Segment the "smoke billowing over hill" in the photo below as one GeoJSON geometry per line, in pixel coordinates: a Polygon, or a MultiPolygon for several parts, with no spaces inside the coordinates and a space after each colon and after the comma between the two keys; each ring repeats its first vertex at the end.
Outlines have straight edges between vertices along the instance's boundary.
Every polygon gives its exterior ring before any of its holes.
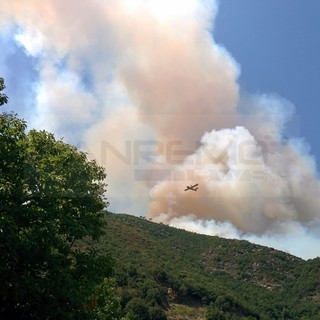
{"type": "Polygon", "coordinates": [[[227,50],[216,43],[212,35],[217,8],[216,2],[195,0],[181,1],[140,0],[132,1],[89,1],[35,0],[15,2],[4,0],[1,9],[1,30],[14,37],[18,43],[35,62],[37,73],[34,89],[34,102],[36,107],[32,115],[32,125],[55,132],[69,141],[79,145],[107,169],[109,186],[108,195],[113,210],[148,214],[148,218],[199,232],[247,239],[287,250],[304,257],[319,255],[319,238],[315,235],[319,229],[320,187],[314,160],[303,140],[298,137],[284,137],[285,126],[294,114],[294,108],[288,101],[275,95],[243,96],[237,80],[240,73],[240,67],[227,50]],[[199,183],[199,190],[184,192],[185,185],[199,183]]]}

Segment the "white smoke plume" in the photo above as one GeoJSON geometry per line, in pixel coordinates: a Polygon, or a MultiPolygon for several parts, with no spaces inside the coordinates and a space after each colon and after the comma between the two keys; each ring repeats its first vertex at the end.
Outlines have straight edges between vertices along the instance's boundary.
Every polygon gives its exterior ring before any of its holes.
{"type": "Polygon", "coordinates": [[[107,1],[95,0],[24,0],[18,1],[2,0],[0,12],[0,32],[12,33],[16,41],[36,62],[38,77],[35,87],[35,108],[30,126],[48,129],[83,148],[107,169],[109,189],[107,194],[113,210],[146,216],[151,219],[198,232],[236,238],[241,238],[291,251],[307,258],[320,255],[320,249],[309,248],[309,244],[320,243],[315,235],[320,225],[320,186],[314,161],[302,139],[297,138],[283,139],[284,130],[294,111],[290,103],[279,97],[267,95],[242,97],[237,80],[241,69],[229,53],[215,42],[212,35],[217,7],[216,1],[194,0],[111,0],[107,1]],[[184,191],[186,185],[199,183],[199,191],[184,191]],[[303,250],[297,245],[292,247],[295,237],[308,248],[303,250]]]}

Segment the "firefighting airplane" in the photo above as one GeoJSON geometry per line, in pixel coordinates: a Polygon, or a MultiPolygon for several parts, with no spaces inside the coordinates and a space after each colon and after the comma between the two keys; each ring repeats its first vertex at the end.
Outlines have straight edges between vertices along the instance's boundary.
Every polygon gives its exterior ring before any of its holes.
{"type": "Polygon", "coordinates": [[[199,189],[198,184],[197,182],[197,184],[188,186],[185,187],[187,188],[183,191],[193,190],[191,191],[197,191],[199,189]]]}

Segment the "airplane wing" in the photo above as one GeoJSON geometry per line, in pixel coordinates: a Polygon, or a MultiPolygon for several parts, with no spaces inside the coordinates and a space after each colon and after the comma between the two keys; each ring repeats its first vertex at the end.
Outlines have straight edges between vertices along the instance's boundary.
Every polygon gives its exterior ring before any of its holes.
{"type": "Polygon", "coordinates": [[[198,183],[194,185],[192,185],[186,186],[185,190],[184,191],[192,190],[193,191],[197,191],[198,189],[198,183]]]}

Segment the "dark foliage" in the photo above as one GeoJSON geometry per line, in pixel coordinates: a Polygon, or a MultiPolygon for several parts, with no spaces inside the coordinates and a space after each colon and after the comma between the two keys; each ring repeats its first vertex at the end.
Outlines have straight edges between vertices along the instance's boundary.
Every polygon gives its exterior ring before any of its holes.
{"type": "Polygon", "coordinates": [[[86,155],[74,147],[55,139],[53,135],[45,131],[26,131],[26,123],[14,114],[1,114],[0,119],[0,249],[1,253],[0,268],[0,319],[100,319],[106,310],[97,307],[96,298],[103,296],[106,301],[113,296],[101,283],[113,273],[110,257],[98,253],[90,244],[85,248],[76,247],[77,240],[85,238],[96,240],[104,233],[104,220],[102,210],[105,205],[104,196],[104,170],[95,163],[87,160],[86,155]]]}
{"type": "Polygon", "coordinates": [[[142,299],[151,316],[151,308],[156,307],[165,311],[170,320],[170,305],[179,303],[196,308],[203,307],[207,308],[207,319],[245,319],[249,320],[286,319],[320,319],[320,259],[306,261],[282,252],[252,244],[246,241],[230,240],[191,233],[128,215],[107,213],[106,217],[107,223],[107,237],[100,244],[100,249],[113,254],[116,260],[115,280],[119,285],[123,308],[134,298],[142,299]]]}
{"type": "Polygon", "coordinates": [[[7,103],[8,102],[8,98],[6,94],[2,93],[1,92],[2,91],[5,89],[4,80],[4,79],[0,77],[0,101],[0,106],[7,103]]]}
{"type": "Polygon", "coordinates": [[[128,320],[151,320],[150,314],[147,306],[143,300],[139,298],[133,298],[127,305],[125,310],[127,317],[128,320]]]}

